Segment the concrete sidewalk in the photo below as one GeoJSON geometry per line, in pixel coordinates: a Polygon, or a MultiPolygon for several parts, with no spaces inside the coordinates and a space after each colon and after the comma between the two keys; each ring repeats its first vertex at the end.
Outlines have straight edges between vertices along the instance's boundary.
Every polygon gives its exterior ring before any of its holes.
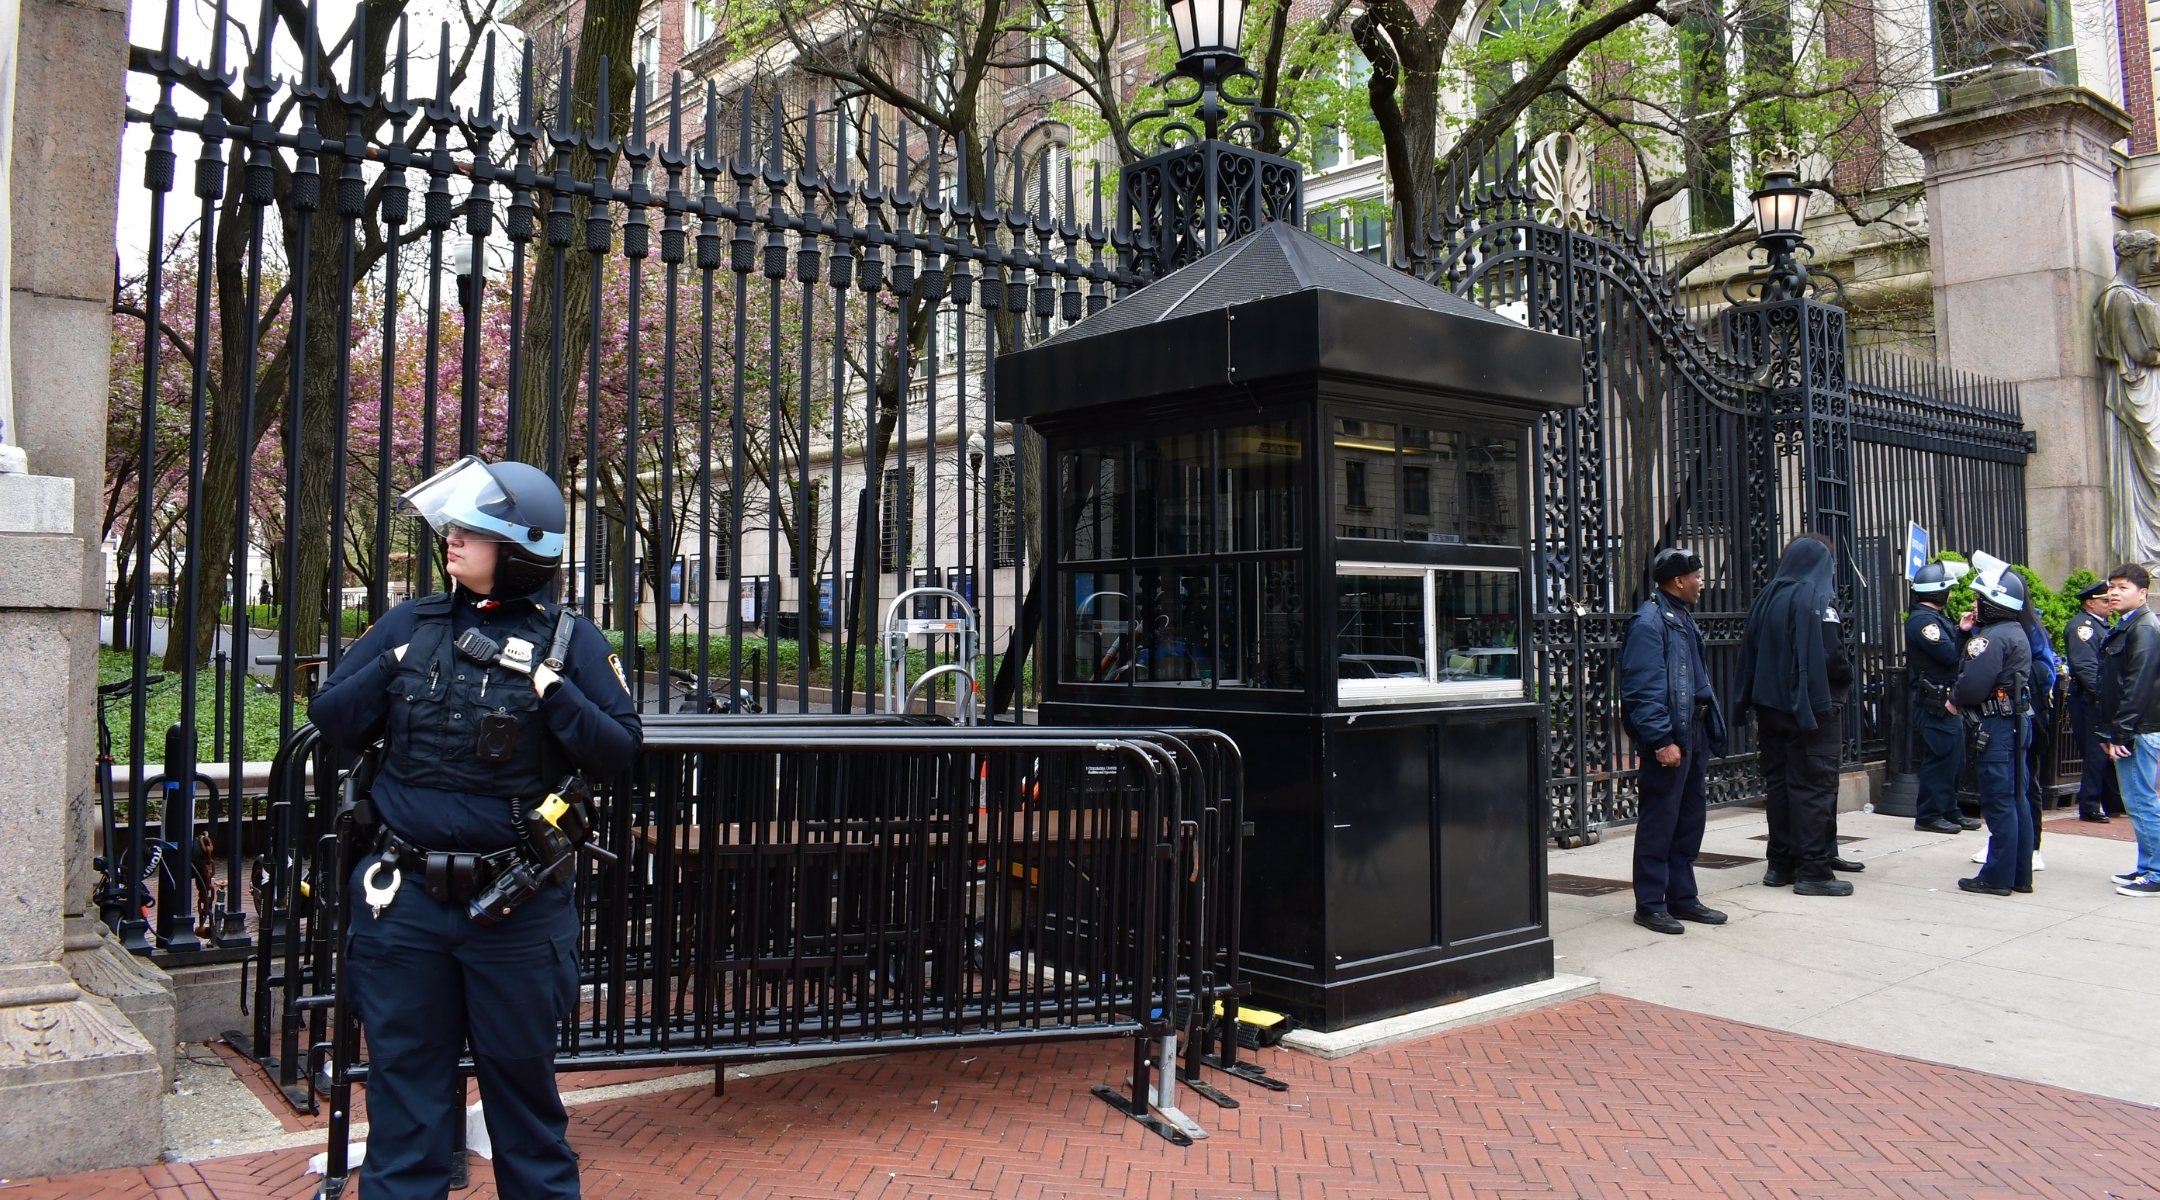
{"type": "MultiPolygon", "coordinates": [[[[2003,899],[1959,892],[1955,880],[1975,872],[1969,857],[1985,846],[1985,834],[1939,835],[1915,831],[1910,820],[1855,811],[1839,818],[1846,856],[1867,864],[1850,898],[1809,898],[1762,885],[1762,862],[1697,871],[1704,901],[1732,918],[1722,928],[1691,925],[1678,937],[1634,926],[1631,890],[1592,897],[1552,895],[1558,970],[1595,977],[1612,993],[1812,1036],[2149,1104],[2160,1104],[2160,1076],[2150,1038],[2155,1002],[2149,975],[2160,954],[2160,900],[2118,897],[2108,876],[2132,866],[2135,847],[2115,838],[2069,833],[2075,821],[2047,823],[2035,893],[2003,899]]],[[[1551,853],[1550,872],[1621,881],[1631,879],[1632,830],[1616,829],[1594,846],[1551,853]]],[[[1767,820],[1758,808],[1713,812],[1704,851],[1760,860],[1767,820]]],[[[2119,836],[2127,827],[2121,819],[2085,829],[2119,836]]]]}

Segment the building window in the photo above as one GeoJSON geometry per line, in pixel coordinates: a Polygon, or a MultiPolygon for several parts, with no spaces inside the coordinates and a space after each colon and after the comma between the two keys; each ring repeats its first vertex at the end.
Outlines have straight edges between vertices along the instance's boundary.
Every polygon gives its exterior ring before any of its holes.
{"type": "Polygon", "coordinates": [[[694,50],[710,39],[716,28],[711,12],[706,8],[706,0],[685,0],[684,31],[684,50],[694,50]]]}
{"type": "Polygon", "coordinates": [[[648,86],[657,79],[659,68],[659,37],[656,29],[649,28],[639,33],[636,44],[636,61],[639,69],[648,81],[648,86]]]}
{"type": "Polygon", "coordinates": [[[1337,533],[1340,537],[1393,539],[1397,536],[1396,469],[1396,429],[1395,424],[1339,417],[1334,422],[1337,533]]]}
{"type": "Polygon", "coordinates": [[[902,487],[900,468],[887,467],[884,472],[880,505],[879,571],[889,574],[899,572],[902,564],[912,561],[912,494],[916,469],[911,467],[906,473],[906,488],[902,487]]]}
{"type": "Polygon", "coordinates": [[[1062,3],[1054,2],[1046,5],[1047,19],[1028,40],[1030,62],[1026,73],[1030,83],[1057,77],[1060,73],[1057,68],[1068,62],[1067,49],[1057,33],[1064,23],[1064,7],[1062,3]]]}
{"type": "Polygon", "coordinates": [[[1018,501],[1018,482],[1015,456],[1010,453],[995,456],[990,483],[991,493],[989,542],[993,567],[1016,567],[1019,531],[1017,527],[1018,501]]]}

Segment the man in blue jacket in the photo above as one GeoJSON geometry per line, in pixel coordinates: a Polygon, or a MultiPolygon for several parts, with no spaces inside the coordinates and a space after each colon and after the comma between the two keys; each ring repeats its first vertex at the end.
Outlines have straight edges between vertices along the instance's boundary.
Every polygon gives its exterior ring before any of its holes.
{"type": "Polygon", "coordinates": [[[1723,925],[1727,916],[1700,903],[1694,872],[1706,821],[1706,771],[1710,757],[1726,749],[1726,726],[1707,669],[1702,636],[1689,611],[1705,589],[1701,558],[1685,548],[1666,548],[1653,557],[1651,572],[1657,590],[1638,610],[1626,634],[1621,657],[1622,718],[1640,753],[1640,800],[1633,871],[1637,924],[1661,933],[1682,934],[1684,921],[1723,925]]]}

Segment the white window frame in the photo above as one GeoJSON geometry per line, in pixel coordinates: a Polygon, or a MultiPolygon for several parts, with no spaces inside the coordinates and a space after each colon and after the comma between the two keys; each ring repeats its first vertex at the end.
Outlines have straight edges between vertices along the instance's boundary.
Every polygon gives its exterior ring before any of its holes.
{"type": "Polygon", "coordinates": [[[702,0],[684,0],[685,5],[684,22],[684,46],[686,52],[700,47],[710,40],[716,30],[716,23],[703,6],[702,0]]]}
{"type": "MultiPolygon", "coordinates": [[[[1518,678],[1483,682],[1439,679],[1440,655],[1437,604],[1437,583],[1440,572],[1521,575],[1519,567],[1479,566],[1424,566],[1396,563],[1345,561],[1336,563],[1335,576],[1420,577],[1423,581],[1423,610],[1425,665],[1422,679],[1336,679],[1337,705],[1348,708],[1398,704],[1520,700],[1527,694],[1521,674],[1521,611],[1517,612],[1517,634],[1518,678]]],[[[1339,674],[1339,653],[1335,659],[1339,674]]]]}

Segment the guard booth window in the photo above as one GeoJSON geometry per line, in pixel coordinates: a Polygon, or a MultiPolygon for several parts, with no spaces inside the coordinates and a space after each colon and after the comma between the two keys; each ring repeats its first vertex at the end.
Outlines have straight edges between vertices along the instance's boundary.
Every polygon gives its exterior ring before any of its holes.
{"type": "Polygon", "coordinates": [[[1296,553],[1303,547],[1304,437],[1297,423],[1285,421],[1066,450],[1058,455],[1061,504],[1057,553],[1061,564],[1058,593],[1064,644],[1059,648],[1060,674],[1068,682],[1205,689],[1227,687],[1303,690],[1307,681],[1304,644],[1305,570],[1296,553]]]}
{"type": "Polygon", "coordinates": [[[1336,579],[1338,701],[1346,705],[1414,701],[1514,699],[1523,695],[1519,639],[1519,574],[1513,569],[1424,568],[1389,564],[1342,563],[1336,579]]]}

